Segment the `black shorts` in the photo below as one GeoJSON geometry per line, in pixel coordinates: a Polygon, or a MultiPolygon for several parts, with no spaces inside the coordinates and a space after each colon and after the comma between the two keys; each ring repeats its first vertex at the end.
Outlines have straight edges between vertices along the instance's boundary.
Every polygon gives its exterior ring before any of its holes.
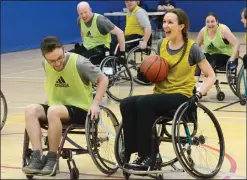
{"type": "MultiPolygon", "coordinates": [[[[67,122],[71,124],[85,125],[85,123],[87,115],[88,112],[80,108],[72,106],[67,105],[63,105],[67,108],[70,118],[71,119],[67,122]]],[[[48,108],[51,107],[45,104],[41,104],[43,107],[47,117],[47,114],[48,108]]]]}

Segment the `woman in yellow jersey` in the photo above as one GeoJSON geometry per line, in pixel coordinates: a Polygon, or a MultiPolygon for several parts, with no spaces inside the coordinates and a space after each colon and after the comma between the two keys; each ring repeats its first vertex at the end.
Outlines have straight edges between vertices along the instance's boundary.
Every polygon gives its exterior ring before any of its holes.
{"type": "MultiPolygon", "coordinates": [[[[235,61],[238,57],[239,48],[240,44],[235,36],[227,26],[218,22],[218,19],[215,13],[208,13],[205,19],[206,25],[206,26],[201,29],[199,33],[196,41],[199,46],[204,45],[205,54],[207,59],[213,68],[218,67],[222,67],[226,66],[227,61],[230,59],[231,64],[230,62],[229,68],[233,70],[236,66],[236,62],[235,61]]],[[[196,81],[198,82],[201,72],[199,68],[197,68],[195,74],[196,81]]],[[[198,87],[198,83],[197,84],[197,88],[198,87]]]]}
{"type": "Polygon", "coordinates": [[[32,104],[27,106],[25,110],[25,123],[27,132],[33,148],[33,152],[30,160],[30,164],[24,167],[22,171],[28,174],[33,174],[40,173],[44,175],[48,175],[52,173],[54,167],[56,162],[58,148],[62,135],[62,123],[69,122],[71,123],[84,125],[88,113],[91,114],[91,119],[97,119],[99,111],[99,104],[106,90],[108,83],[108,78],[101,72],[99,68],[95,66],[87,59],[77,54],[68,52],[64,52],[64,48],[60,41],[55,37],[49,37],[44,38],[41,44],[41,52],[44,57],[43,66],[45,71],[46,77],[44,85],[45,85],[45,89],[48,100],[48,104],[32,104]],[[43,155],[42,149],[40,121],[48,123],[49,129],[48,127],[49,150],[46,156],[43,155]],[[92,83],[97,83],[96,95],[94,100],[92,94],[92,83]]]}
{"type": "Polygon", "coordinates": [[[168,11],[163,18],[163,27],[166,37],[166,38],[160,40],[158,50],[160,56],[167,60],[170,68],[167,79],[155,85],[153,94],[129,97],[121,101],[120,105],[120,109],[122,117],[125,148],[125,163],[129,162],[132,153],[138,152],[138,158],[132,163],[146,166],[150,165],[152,160],[151,155],[151,149],[155,147],[155,153],[158,153],[158,146],[156,145],[151,147],[151,143],[152,125],[157,117],[170,109],[176,109],[183,103],[187,101],[193,103],[196,101],[211,88],[215,81],[215,74],[212,68],[206,59],[204,54],[199,46],[192,40],[188,38],[189,21],[187,15],[183,10],[175,8],[168,11]],[[201,89],[200,92],[194,93],[195,84],[194,74],[195,70],[197,64],[208,77],[201,89]],[[176,66],[173,65],[179,62],[176,66]]]}
{"type": "MultiPolygon", "coordinates": [[[[125,3],[128,10],[126,14],[126,18],[125,37],[125,41],[133,40],[134,39],[143,38],[143,40],[140,44],[141,49],[145,49],[147,45],[151,45],[151,25],[146,11],[142,8],[138,6],[139,1],[127,0],[125,2],[125,3]]],[[[134,43],[126,44],[126,50],[127,52],[131,50],[132,48],[137,46],[138,44],[139,46],[139,42],[134,43]]]]}
{"type": "MultiPolygon", "coordinates": [[[[247,9],[245,8],[244,8],[241,13],[241,20],[245,28],[246,31],[246,29],[247,25],[246,27],[247,21],[247,9]]],[[[247,69],[247,55],[246,53],[243,57],[243,60],[244,68],[247,69]]],[[[247,39],[247,33],[245,32],[244,41],[246,45],[247,39]]]]}

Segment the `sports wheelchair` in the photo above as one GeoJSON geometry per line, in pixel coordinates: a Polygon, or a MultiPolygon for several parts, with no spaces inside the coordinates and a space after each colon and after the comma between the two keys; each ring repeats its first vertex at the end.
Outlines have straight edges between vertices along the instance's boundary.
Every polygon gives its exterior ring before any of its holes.
{"type": "MultiPolygon", "coordinates": [[[[95,49],[95,54],[90,56],[91,55],[87,55],[89,60],[96,66],[100,68],[103,73],[108,77],[109,81],[109,83],[106,91],[107,95],[107,96],[116,101],[120,101],[125,98],[132,95],[133,91],[133,79],[129,69],[128,68],[126,64],[121,63],[120,64],[116,55],[117,51],[117,47],[113,53],[112,48],[116,45],[112,42],[110,45],[110,49],[102,45],[97,50],[97,46],[95,49]]],[[[81,46],[78,42],[75,46],[75,49],[81,46]]],[[[95,92],[96,89],[96,84],[93,84],[93,88],[95,92]]]]}
{"type": "Polygon", "coordinates": [[[128,67],[131,71],[133,78],[134,82],[141,85],[152,85],[152,83],[150,82],[145,82],[141,80],[137,77],[139,67],[143,60],[148,56],[153,55],[157,55],[157,53],[156,49],[152,48],[152,34],[147,45],[146,49],[141,49],[139,45],[139,42],[143,40],[143,38],[140,38],[129,41],[129,43],[133,43],[131,50],[128,53],[126,58],[127,58],[128,67]]]}
{"type": "MultiPolygon", "coordinates": [[[[245,105],[246,104],[247,90],[247,84],[246,80],[247,76],[245,68],[244,70],[244,65],[243,64],[239,72],[237,80],[237,88],[236,86],[237,94],[238,98],[239,96],[240,102],[241,105],[245,105]]],[[[241,56],[240,58],[242,59],[241,56]]]]}
{"type": "MultiPolygon", "coordinates": [[[[62,133],[62,138],[59,146],[56,164],[52,173],[48,176],[55,176],[59,171],[59,158],[67,159],[67,162],[70,173],[70,179],[76,180],[79,179],[79,171],[73,159],[73,155],[86,154],[90,154],[92,159],[94,163],[101,172],[108,175],[115,173],[118,168],[116,165],[115,157],[111,155],[113,151],[114,140],[119,123],[117,119],[111,110],[103,106],[99,106],[101,111],[98,120],[92,120],[88,117],[86,120],[85,126],[73,124],[63,124],[62,133]],[[76,143],[70,138],[67,136],[70,134],[85,134],[87,147],[85,149],[76,143]],[[76,148],[64,148],[65,140],[76,148]],[[112,143],[112,152],[106,152],[112,143]],[[105,144],[109,142],[111,144],[105,144]],[[107,149],[101,149],[105,147],[107,149]]],[[[25,129],[24,140],[23,152],[22,159],[22,165],[23,167],[29,164],[32,151],[29,145],[29,138],[26,130],[25,129]]],[[[42,151],[48,151],[49,147],[48,136],[44,135],[43,138],[45,147],[42,151]]],[[[27,179],[33,179],[33,176],[39,176],[39,174],[26,174],[27,179]]],[[[48,124],[40,123],[42,129],[48,130],[48,124]]]]}
{"type": "Polygon", "coordinates": [[[0,89],[1,103],[1,113],[0,111],[1,115],[0,130],[2,130],[6,122],[7,118],[8,108],[6,99],[2,91],[0,89]]]}
{"type": "MultiPolygon", "coordinates": [[[[163,115],[157,118],[152,128],[152,142],[156,141],[159,146],[159,153],[157,154],[152,153],[153,164],[149,167],[144,167],[137,165],[126,163],[124,163],[124,140],[123,125],[121,122],[117,132],[114,149],[119,168],[123,170],[123,174],[126,180],[132,174],[142,176],[149,176],[158,179],[163,179],[163,175],[166,171],[161,169],[166,166],[171,166],[175,172],[184,172],[184,170],[190,175],[196,178],[213,178],[220,170],[224,160],[225,149],[224,138],[220,125],[212,112],[200,103],[196,103],[196,107],[191,108],[186,101],[176,110],[172,109],[168,111],[163,115]],[[175,154],[175,158],[169,158],[169,161],[164,162],[166,156],[162,155],[161,147],[163,142],[172,143],[175,154]],[[178,161],[183,169],[179,168],[174,164],[178,161]],[[204,135],[201,129],[201,127],[208,133],[204,135]],[[210,151],[212,153],[212,157],[205,157],[205,155],[210,155],[210,151]],[[196,151],[202,149],[201,153],[196,151]],[[209,145],[209,143],[214,143],[213,145],[209,145]],[[209,132],[213,130],[215,132],[209,132]],[[204,165],[198,163],[204,163],[204,165]]],[[[165,150],[164,153],[169,154],[165,150]]],[[[166,143],[166,149],[168,146],[166,143]]]]}
{"type": "Polygon", "coordinates": [[[221,89],[219,85],[220,84],[228,84],[232,92],[238,97],[239,97],[237,91],[237,82],[239,69],[238,64],[239,59],[241,59],[241,57],[240,56],[237,60],[237,65],[235,69],[229,70],[229,63],[230,61],[228,59],[226,66],[222,67],[218,66],[214,67],[214,72],[220,74],[226,74],[226,76],[227,82],[222,82],[220,83],[218,79],[216,80],[215,84],[217,93],[216,97],[219,101],[223,101],[225,98],[225,94],[221,89]]]}

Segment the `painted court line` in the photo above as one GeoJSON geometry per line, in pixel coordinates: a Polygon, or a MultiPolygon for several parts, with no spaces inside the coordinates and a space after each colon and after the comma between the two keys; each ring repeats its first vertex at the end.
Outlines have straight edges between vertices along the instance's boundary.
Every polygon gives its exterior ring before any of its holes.
{"type": "Polygon", "coordinates": [[[30,70],[18,72],[16,73],[12,73],[4,75],[0,76],[2,77],[5,77],[13,75],[20,74],[28,72],[36,71],[44,68],[39,68],[37,69],[30,70]]]}

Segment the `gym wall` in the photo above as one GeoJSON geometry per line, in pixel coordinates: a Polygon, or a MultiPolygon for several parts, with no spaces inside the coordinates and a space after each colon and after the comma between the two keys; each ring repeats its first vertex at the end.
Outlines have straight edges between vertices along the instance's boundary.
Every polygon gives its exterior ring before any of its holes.
{"type": "MultiPolygon", "coordinates": [[[[76,24],[77,16],[76,6],[80,1],[75,1],[1,1],[1,53],[32,49],[35,48],[39,48],[40,42],[45,36],[53,35],[58,37],[64,44],[72,43],[81,41],[79,29],[76,24]]],[[[191,1],[177,0],[177,7],[184,9],[188,13],[190,20],[190,31],[197,32],[204,26],[204,18],[207,13],[211,11],[217,14],[220,22],[226,24],[235,32],[244,32],[245,30],[240,20],[240,11],[246,6],[246,2],[244,0],[220,1],[205,1],[193,0],[191,1]]],[[[123,0],[116,1],[112,1],[89,1],[93,11],[102,14],[105,12],[117,11],[121,11],[125,5],[123,0]]],[[[157,7],[158,1],[145,1],[149,7],[149,8],[154,9],[157,7]]],[[[124,29],[125,22],[121,20],[120,28],[124,29]]],[[[123,16],[121,19],[124,20],[123,16]]]]}

